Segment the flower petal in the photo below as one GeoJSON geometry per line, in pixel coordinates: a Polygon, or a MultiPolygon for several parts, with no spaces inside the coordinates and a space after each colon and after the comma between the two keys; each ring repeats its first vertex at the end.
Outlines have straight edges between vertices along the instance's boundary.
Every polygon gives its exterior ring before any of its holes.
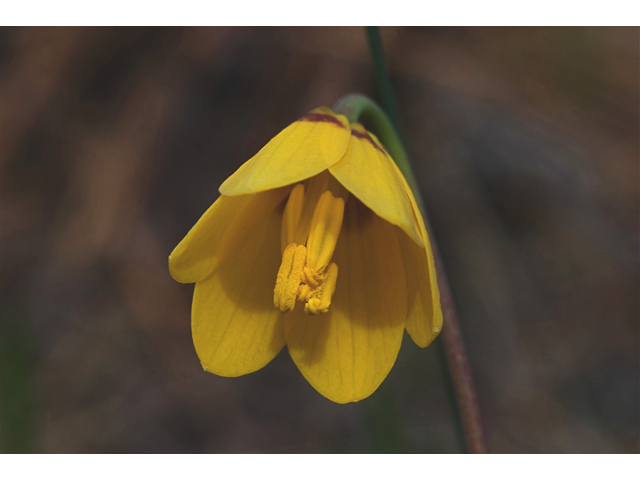
{"type": "Polygon", "coordinates": [[[374,392],[387,375],[395,361],[401,344],[407,310],[406,280],[400,247],[394,227],[377,216],[352,196],[347,203],[343,227],[333,259],[339,270],[336,289],[328,313],[317,316],[306,315],[298,304],[295,310],[285,315],[285,334],[290,354],[300,371],[316,390],[334,402],[343,403],[361,400],[374,392]]]}
{"type": "Polygon", "coordinates": [[[320,107],[313,110],[286,128],[270,141],[252,158],[245,163],[221,185],[219,191],[224,195],[239,195],[267,190],[298,182],[315,175],[321,172],[340,160],[346,151],[350,135],[349,123],[344,116],[336,114],[326,107],[320,107]]]}
{"type": "Polygon", "coordinates": [[[403,184],[402,174],[389,155],[360,124],[354,123],[351,127],[351,138],[346,152],[339,162],[329,168],[330,173],[348,190],[378,215],[392,224],[397,225],[401,228],[420,245],[424,245],[410,202],[403,184]]]}
{"type": "Polygon", "coordinates": [[[169,268],[171,276],[177,281],[183,283],[193,283],[204,279],[212,273],[223,260],[227,260],[241,250],[243,242],[253,235],[254,224],[267,214],[277,208],[292,189],[288,187],[281,189],[273,190],[253,195],[247,195],[234,197],[220,196],[204,214],[173,251],[169,257],[169,268]]]}
{"type": "Polygon", "coordinates": [[[407,282],[409,294],[409,302],[406,329],[415,343],[422,348],[428,346],[438,335],[442,328],[443,320],[437,276],[433,254],[428,234],[419,208],[407,181],[402,177],[403,184],[413,210],[419,229],[420,234],[424,241],[425,246],[421,247],[417,245],[403,233],[398,232],[407,275],[407,282]]]}
{"type": "Polygon", "coordinates": [[[408,300],[408,311],[406,323],[406,329],[415,343],[422,348],[428,346],[438,335],[442,328],[443,317],[440,303],[440,299],[433,257],[428,237],[425,236],[426,247],[420,247],[403,232],[398,230],[398,234],[407,278],[408,300]]]}
{"type": "Polygon", "coordinates": [[[273,307],[273,290],[280,261],[280,235],[282,212],[278,209],[271,209],[257,222],[253,224],[252,230],[243,244],[241,252],[232,259],[223,263],[210,277],[196,283],[192,308],[192,334],[196,351],[205,370],[218,375],[231,377],[247,374],[263,367],[284,347],[283,315],[273,307]]]}

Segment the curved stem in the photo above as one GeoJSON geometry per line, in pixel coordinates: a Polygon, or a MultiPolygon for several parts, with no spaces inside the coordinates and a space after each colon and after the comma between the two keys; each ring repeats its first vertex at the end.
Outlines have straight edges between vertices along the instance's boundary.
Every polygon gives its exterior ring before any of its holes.
{"type": "Polygon", "coordinates": [[[387,150],[403,174],[420,205],[421,210],[424,210],[408,156],[397,129],[381,107],[370,98],[361,94],[356,93],[344,95],[332,108],[335,112],[346,116],[350,122],[360,122],[371,132],[375,134],[387,150]]]}
{"type": "MultiPolygon", "coordinates": [[[[468,453],[484,453],[488,452],[474,385],[455,306],[440,254],[435,239],[430,238],[435,261],[444,319],[441,337],[453,389],[468,453]]],[[[334,107],[334,112],[345,115],[351,123],[358,121],[378,137],[400,169],[412,190],[422,212],[428,232],[432,232],[421,195],[416,183],[409,159],[397,129],[382,109],[372,99],[360,94],[349,94],[340,99],[334,107]]]]}

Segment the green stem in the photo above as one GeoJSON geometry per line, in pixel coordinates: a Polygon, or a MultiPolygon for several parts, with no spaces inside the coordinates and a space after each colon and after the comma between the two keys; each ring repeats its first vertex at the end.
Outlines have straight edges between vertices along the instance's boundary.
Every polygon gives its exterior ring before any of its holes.
{"type": "Polygon", "coordinates": [[[366,31],[368,43],[375,72],[376,79],[378,86],[378,91],[382,107],[389,117],[399,133],[401,133],[400,122],[390,78],[387,71],[383,47],[378,28],[374,27],[366,27],[366,31]]]}
{"type": "Polygon", "coordinates": [[[339,100],[332,109],[336,112],[346,116],[350,122],[360,122],[368,130],[374,133],[385,147],[403,174],[415,196],[420,208],[424,210],[419,192],[408,156],[397,129],[381,107],[371,99],[364,95],[355,93],[346,95],[339,100]]]}

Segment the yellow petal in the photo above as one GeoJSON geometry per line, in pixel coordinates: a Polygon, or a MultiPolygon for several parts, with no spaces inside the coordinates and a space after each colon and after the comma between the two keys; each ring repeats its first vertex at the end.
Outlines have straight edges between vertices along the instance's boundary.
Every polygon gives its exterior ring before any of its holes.
{"type": "Polygon", "coordinates": [[[348,190],[378,215],[392,224],[397,225],[401,228],[420,245],[424,245],[410,202],[403,184],[404,179],[401,173],[391,158],[387,153],[359,123],[351,124],[351,138],[345,155],[339,162],[329,168],[330,173],[348,190]]]}
{"type": "Polygon", "coordinates": [[[313,110],[286,128],[275,137],[252,158],[244,164],[222,184],[219,190],[223,195],[239,195],[258,192],[298,182],[318,174],[340,160],[346,151],[350,136],[350,128],[345,116],[334,114],[328,107],[320,107],[313,110]]]}
{"type": "Polygon", "coordinates": [[[253,225],[251,233],[243,244],[241,252],[231,260],[223,263],[210,277],[196,283],[192,308],[192,334],[196,351],[205,370],[218,375],[232,377],[246,374],[264,367],[284,346],[283,318],[281,312],[273,306],[273,289],[280,262],[280,236],[282,213],[277,209],[272,209],[253,225]]]}
{"type": "Polygon", "coordinates": [[[442,328],[443,320],[437,276],[434,259],[430,242],[421,213],[414,196],[406,180],[402,177],[404,187],[411,204],[419,229],[420,234],[424,241],[425,246],[421,247],[417,245],[403,233],[398,232],[406,270],[409,295],[409,303],[406,330],[417,345],[422,348],[428,346],[438,335],[442,328]]]}
{"type": "Polygon", "coordinates": [[[401,344],[407,310],[406,276],[395,227],[380,218],[353,197],[347,202],[343,226],[333,258],[339,270],[335,292],[328,313],[310,317],[299,308],[285,315],[285,334],[290,354],[300,371],[316,390],[334,402],[343,403],[361,400],[373,393],[387,375],[395,361],[401,344]]]}
{"type": "Polygon", "coordinates": [[[193,283],[204,279],[212,273],[222,261],[231,259],[241,249],[243,244],[253,233],[254,224],[265,215],[277,208],[292,189],[289,187],[255,194],[235,197],[220,196],[204,214],[173,251],[169,257],[169,268],[171,276],[177,281],[183,283],[193,283]]]}
{"type": "Polygon", "coordinates": [[[415,343],[422,348],[428,346],[437,336],[441,330],[443,319],[433,257],[428,237],[426,237],[426,248],[419,246],[403,232],[398,230],[398,234],[407,277],[408,301],[408,311],[406,323],[406,329],[415,343]]]}

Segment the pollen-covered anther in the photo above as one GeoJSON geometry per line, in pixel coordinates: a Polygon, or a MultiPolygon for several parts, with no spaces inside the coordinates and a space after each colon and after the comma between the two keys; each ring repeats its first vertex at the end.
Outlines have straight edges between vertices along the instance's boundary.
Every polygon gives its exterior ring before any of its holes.
{"type": "MultiPolygon", "coordinates": [[[[315,195],[309,194],[309,199],[316,197],[314,208],[309,208],[312,204],[304,204],[307,200],[305,190],[300,184],[292,190],[284,212],[282,230],[282,243],[287,245],[284,249],[280,268],[278,272],[274,294],[274,306],[284,313],[294,309],[296,300],[305,303],[305,312],[314,315],[326,313],[329,309],[336,285],[338,269],[335,263],[329,263],[335,249],[342,223],[344,211],[344,199],[334,197],[330,191],[315,195]],[[296,243],[293,238],[306,241],[306,245],[296,243]]],[[[319,184],[310,186],[309,191],[313,192],[319,184]]]]}
{"type": "Polygon", "coordinates": [[[312,293],[312,294],[305,305],[305,312],[309,314],[316,315],[327,312],[330,306],[332,297],[335,291],[338,272],[338,268],[335,263],[331,263],[327,269],[322,282],[312,293]]]}
{"type": "Polygon", "coordinates": [[[297,299],[304,267],[306,263],[306,247],[303,245],[298,245],[291,243],[285,248],[281,265],[278,272],[274,294],[274,306],[284,313],[293,309],[297,299]]]}

